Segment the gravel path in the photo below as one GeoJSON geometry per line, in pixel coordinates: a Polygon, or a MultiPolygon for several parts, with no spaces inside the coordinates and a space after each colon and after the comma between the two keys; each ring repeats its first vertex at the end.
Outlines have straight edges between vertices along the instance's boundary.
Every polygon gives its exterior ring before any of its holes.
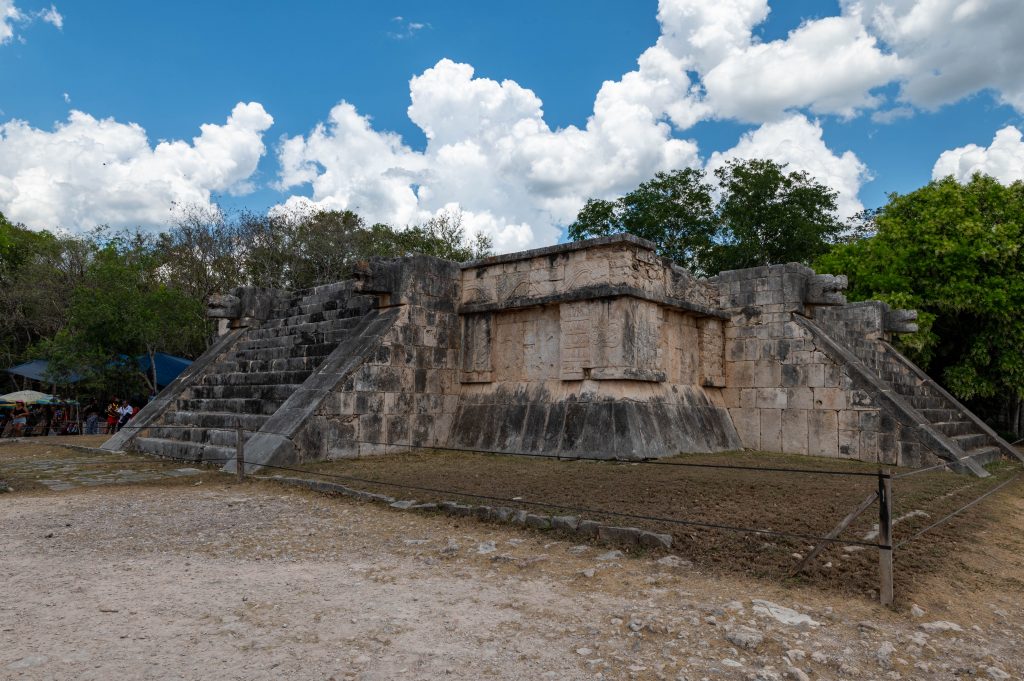
{"type": "MultiPolygon", "coordinates": [[[[173,486],[134,485],[0,496],[0,677],[18,679],[593,679],[886,679],[1022,678],[1022,592],[1004,590],[1021,573],[1011,557],[990,555],[1003,573],[1000,583],[921,584],[923,612],[890,612],[861,599],[700,572],[674,556],[628,557],[600,546],[571,544],[553,535],[437,515],[421,515],[254,482],[240,485],[205,477],[197,484],[178,480],[173,486]]],[[[1024,504],[1016,497],[1006,500],[1008,520],[1024,528],[1024,504]]]]}

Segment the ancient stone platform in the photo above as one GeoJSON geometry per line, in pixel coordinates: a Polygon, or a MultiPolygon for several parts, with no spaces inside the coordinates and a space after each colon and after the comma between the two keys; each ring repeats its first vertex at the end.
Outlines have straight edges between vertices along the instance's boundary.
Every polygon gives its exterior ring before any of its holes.
{"type": "Polygon", "coordinates": [[[893,334],[916,330],[913,311],[891,310],[882,302],[845,303],[845,279],[789,264],[726,272],[705,280],[657,256],[653,244],[627,234],[488,258],[461,264],[424,256],[361,263],[349,279],[305,291],[289,292],[242,287],[210,301],[209,315],[222,320],[219,341],[104,447],[129,448],[191,461],[233,462],[237,427],[244,430],[244,457],[252,466],[389,453],[424,447],[601,458],[634,459],[745,448],[916,466],[951,460],[981,476],[984,462],[1018,453],[889,344],[893,334]]]}

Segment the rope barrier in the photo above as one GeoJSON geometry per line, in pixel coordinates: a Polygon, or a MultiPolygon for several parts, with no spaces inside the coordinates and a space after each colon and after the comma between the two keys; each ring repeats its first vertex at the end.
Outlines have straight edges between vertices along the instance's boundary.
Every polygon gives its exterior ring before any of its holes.
{"type": "MultiPolygon", "coordinates": [[[[483,454],[548,459],[562,461],[609,461],[627,464],[637,464],[715,469],[742,470],[758,472],[771,472],[877,478],[877,472],[857,471],[842,471],[823,469],[745,466],[733,464],[723,464],[701,463],[647,458],[639,459],[597,459],[579,456],[568,456],[549,454],[487,450],[449,446],[433,446],[365,441],[359,443],[376,446],[389,446],[423,450],[450,451],[483,454]]],[[[133,427],[138,431],[157,428],[176,429],[235,431],[237,427],[227,427],[211,428],[189,425],[169,425],[160,424],[133,427]]],[[[294,433],[250,429],[243,426],[242,430],[247,433],[277,435],[290,438],[294,433]]],[[[194,443],[200,445],[205,443],[194,443]]]]}
{"type": "Polygon", "coordinates": [[[900,549],[908,543],[916,539],[935,528],[943,524],[952,518],[978,503],[985,498],[993,494],[1021,477],[1021,472],[1017,474],[993,488],[987,491],[975,499],[937,521],[931,524],[895,545],[894,549],[900,549]]]}
{"type": "MultiPolygon", "coordinates": [[[[680,519],[570,506],[551,503],[507,498],[448,489],[427,487],[310,470],[294,467],[266,464],[243,460],[243,464],[259,465],[265,468],[306,474],[354,482],[426,492],[437,494],[471,498],[504,503],[512,505],[523,505],[560,510],[577,514],[592,514],[686,526],[813,541],[887,549],[892,547],[867,541],[842,539],[767,529],[752,528],[685,519],[680,519]]],[[[161,455],[152,455],[158,458],[185,463],[225,463],[229,461],[236,461],[236,457],[216,457],[204,459],[200,461],[161,455]]]]}
{"type": "MultiPolygon", "coordinates": [[[[936,465],[920,469],[916,469],[893,476],[895,480],[916,475],[947,467],[956,465],[961,462],[971,459],[981,454],[981,453],[959,458],[954,461],[943,462],[936,465]]],[[[1014,446],[1019,443],[1024,442],[1024,438],[1010,444],[1010,446],[1014,446]]]]}

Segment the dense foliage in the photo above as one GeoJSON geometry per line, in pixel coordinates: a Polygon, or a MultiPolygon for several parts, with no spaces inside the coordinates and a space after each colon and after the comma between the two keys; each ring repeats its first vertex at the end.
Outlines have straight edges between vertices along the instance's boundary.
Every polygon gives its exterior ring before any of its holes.
{"type": "Polygon", "coordinates": [[[845,228],[836,215],[836,193],[803,172],[785,172],[785,166],[769,160],[755,159],[744,161],[733,161],[715,170],[719,194],[718,201],[714,199],[715,190],[702,170],[686,169],[661,173],[615,201],[589,199],[567,231],[574,240],[627,232],[654,242],[661,254],[690,269],[703,274],[775,263],[808,262],[828,251],[845,228]]]}
{"type": "Polygon", "coordinates": [[[0,359],[5,367],[27,359],[48,358],[53,382],[60,384],[75,373],[86,379],[75,385],[82,393],[147,392],[154,387],[135,369],[133,356],[163,352],[194,358],[204,351],[212,332],[205,316],[205,297],[238,285],[249,284],[290,290],[314,286],[347,277],[354,261],[370,257],[426,254],[461,261],[489,254],[490,242],[483,236],[467,242],[458,214],[443,214],[427,222],[401,229],[381,224],[368,226],[352,212],[259,215],[245,212],[232,215],[196,208],[181,211],[170,229],[156,235],[100,229],[81,236],[31,230],[0,217],[0,359]]]}
{"type": "Polygon", "coordinates": [[[817,270],[848,274],[850,281],[848,297],[854,300],[877,298],[896,306],[919,309],[921,331],[900,339],[902,349],[939,379],[953,393],[1011,431],[1021,432],[1021,402],[1024,397],[1024,306],[1024,182],[1005,186],[989,176],[976,175],[967,185],[950,178],[937,181],[906,195],[891,195],[889,202],[874,215],[875,235],[838,246],[815,262],[817,270]]]}

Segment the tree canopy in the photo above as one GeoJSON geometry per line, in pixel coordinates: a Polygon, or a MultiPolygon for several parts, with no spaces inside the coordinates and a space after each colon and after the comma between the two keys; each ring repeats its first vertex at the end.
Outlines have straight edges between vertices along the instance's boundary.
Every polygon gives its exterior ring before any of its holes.
{"type": "Polygon", "coordinates": [[[976,174],[969,183],[962,184],[949,177],[905,195],[893,194],[874,217],[875,236],[839,245],[814,263],[817,270],[846,274],[850,281],[848,297],[853,300],[877,298],[896,306],[918,309],[920,332],[900,339],[901,348],[930,371],[956,396],[979,405],[1011,402],[1019,413],[1024,391],[1024,317],[1019,313],[1024,305],[1024,182],[1005,186],[991,177],[976,174]]]}
{"type": "Polygon", "coordinates": [[[660,254],[698,273],[710,275],[722,271],[782,262],[808,262],[828,251],[846,227],[836,214],[838,194],[804,172],[785,172],[785,166],[770,160],[755,159],[743,161],[734,160],[714,171],[720,198],[714,199],[716,188],[708,182],[704,171],[690,168],[657,173],[655,177],[615,201],[589,199],[568,230],[570,238],[575,240],[626,232],[655,242],[660,254]]]}
{"type": "Polygon", "coordinates": [[[98,229],[83,235],[56,234],[12,224],[0,215],[0,360],[7,366],[26,359],[43,358],[50,360],[51,379],[58,383],[75,373],[86,377],[81,389],[103,394],[116,388],[119,394],[152,388],[136,370],[133,357],[160,351],[194,358],[205,350],[213,327],[205,318],[205,297],[241,284],[294,290],[339,280],[349,274],[354,261],[375,256],[391,257],[424,254],[462,261],[490,254],[490,241],[483,235],[467,240],[459,213],[443,213],[421,224],[399,228],[379,223],[369,227],[353,212],[327,211],[269,215],[244,212],[232,214],[191,206],[180,211],[170,228],[158,234],[98,229]]]}

